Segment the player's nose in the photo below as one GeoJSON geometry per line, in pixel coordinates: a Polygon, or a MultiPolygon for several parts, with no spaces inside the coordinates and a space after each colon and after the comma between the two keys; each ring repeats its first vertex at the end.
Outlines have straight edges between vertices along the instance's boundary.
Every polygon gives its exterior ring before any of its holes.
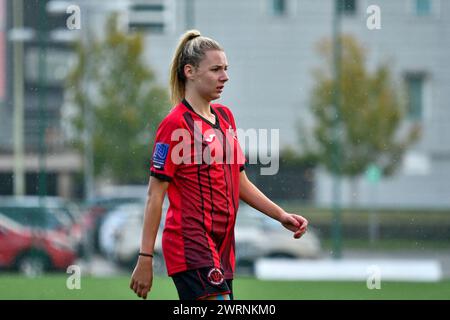
{"type": "Polygon", "coordinates": [[[224,83],[228,81],[229,79],[228,75],[226,71],[223,71],[220,78],[220,81],[224,83]]]}

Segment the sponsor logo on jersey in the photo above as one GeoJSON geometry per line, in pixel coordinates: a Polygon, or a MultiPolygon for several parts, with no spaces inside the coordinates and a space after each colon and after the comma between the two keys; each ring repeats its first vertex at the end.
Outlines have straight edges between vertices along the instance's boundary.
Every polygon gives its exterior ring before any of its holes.
{"type": "Polygon", "coordinates": [[[215,136],[215,134],[210,134],[208,138],[205,138],[205,141],[209,143],[212,142],[215,136]]]}

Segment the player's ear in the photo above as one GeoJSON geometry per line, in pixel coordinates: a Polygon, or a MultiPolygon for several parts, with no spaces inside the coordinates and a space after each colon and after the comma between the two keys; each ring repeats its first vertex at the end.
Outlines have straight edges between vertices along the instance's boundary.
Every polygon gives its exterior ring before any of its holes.
{"type": "Polygon", "coordinates": [[[193,80],[195,75],[195,67],[190,64],[186,64],[184,67],[184,72],[186,79],[191,80],[193,80]]]}

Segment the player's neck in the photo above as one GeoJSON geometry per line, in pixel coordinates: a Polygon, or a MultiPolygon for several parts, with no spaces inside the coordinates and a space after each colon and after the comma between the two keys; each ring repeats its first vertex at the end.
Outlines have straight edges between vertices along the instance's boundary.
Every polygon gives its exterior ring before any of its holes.
{"type": "Polygon", "coordinates": [[[197,114],[198,114],[205,117],[210,117],[212,114],[210,108],[210,101],[205,100],[201,97],[192,95],[186,94],[185,98],[197,114]]]}

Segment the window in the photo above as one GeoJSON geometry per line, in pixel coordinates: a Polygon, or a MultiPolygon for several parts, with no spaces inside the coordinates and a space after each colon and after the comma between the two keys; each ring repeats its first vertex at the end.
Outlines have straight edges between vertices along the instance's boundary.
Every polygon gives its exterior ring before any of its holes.
{"type": "Polygon", "coordinates": [[[336,0],[338,1],[339,11],[341,13],[348,15],[354,15],[356,12],[356,0],[336,0]]]}
{"type": "Polygon", "coordinates": [[[12,195],[14,192],[14,184],[13,179],[14,181],[13,174],[11,173],[0,173],[0,194],[5,195],[12,195]]]}
{"type": "Polygon", "coordinates": [[[271,2],[271,10],[273,15],[276,16],[282,16],[286,14],[286,0],[270,0],[271,2]]]}
{"type": "Polygon", "coordinates": [[[41,228],[49,230],[54,230],[59,228],[63,225],[53,215],[44,208],[36,207],[16,207],[13,206],[9,207],[4,207],[0,208],[0,213],[20,224],[27,227],[37,228],[41,228]]]}
{"type": "Polygon", "coordinates": [[[407,113],[408,111],[408,117],[413,120],[418,120],[422,119],[423,115],[424,93],[424,76],[421,74],[413,74],[406,77],[407,88],[408,106],[407,113]]]}
{"type": "MultiPolygon", "coordinates": [[[[129,10],[128,24],[130,31],[136,31],[149,32],[157,34],[160,34],[168,32],[172,32],[174,28],[175,18],[174,16],[175,10],[174,6],[176,1],[172,0],[131,0],[129,10]]],[[[192,5],[190,2],[188,4],[192,5]]]]}
{"type": "Polygon", "coordinates": [[[418,16],[426,16],[431,15],[432,11],[432,5],[431,0],[415,0],[415,11],[418,16]]]}

